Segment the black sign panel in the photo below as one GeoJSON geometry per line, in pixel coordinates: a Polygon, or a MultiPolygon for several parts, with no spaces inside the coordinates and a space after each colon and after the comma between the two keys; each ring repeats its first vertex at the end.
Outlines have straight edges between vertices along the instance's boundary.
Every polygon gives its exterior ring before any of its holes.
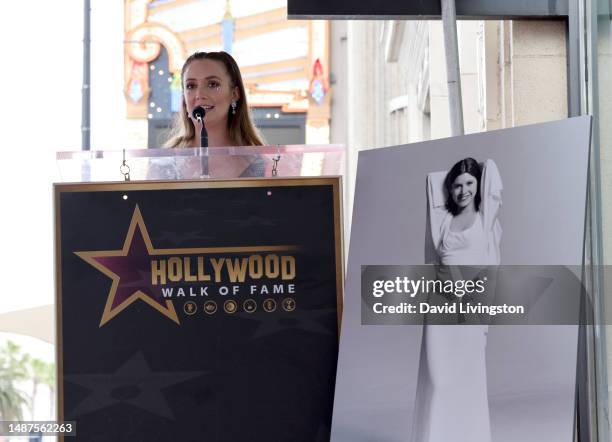
{"type": "Polygon", "coordinates": [[[56,185],[56,244],[59,419],[76,422],[76,441],[329,441],[337,356],[342,273],[338,178],[154,183],[56,185]]]}
{"type": "MultiPolygon", "coordinates": [[[[406,1],[388,0],[371,1],[367,0],[288,0],[288,17],[297,19],[310,18],[345,19],[378,19],[401,18],[428,19],[441,18],[441,0],[410,0],[406,1]]],[[[459,19],[527,18],[564,17],[568,16],[568,0],[456,0],[456,12],[459,19]]]]}

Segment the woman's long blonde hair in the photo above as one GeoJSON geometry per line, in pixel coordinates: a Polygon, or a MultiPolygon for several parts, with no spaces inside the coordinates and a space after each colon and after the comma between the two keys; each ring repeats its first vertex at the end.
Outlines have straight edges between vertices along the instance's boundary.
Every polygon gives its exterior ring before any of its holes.
{"type": "MultiPolygon", "coordinates": [[[[238,87],[240,96],[234,113],[228,109],[228,128],[229,136],[235,146],[259,146],[264,144],[261,136],[253,123],[248,106],[246,94],[239,67],[233,57],[225,52],[196,52],[189,56],[182,67],[181,74],[182,89],[184,88],[183,81],[185,72],[190,63],[196,60],[208,59],[218,61],[224,65],[232,83],[230,87],[238,87]]],[[[175,116],[170,134],[170,138],[164,147],[187,147],[195,137],[195,128],[187,112],[184,95],[181,96],[181,111],[175,116]]]]}

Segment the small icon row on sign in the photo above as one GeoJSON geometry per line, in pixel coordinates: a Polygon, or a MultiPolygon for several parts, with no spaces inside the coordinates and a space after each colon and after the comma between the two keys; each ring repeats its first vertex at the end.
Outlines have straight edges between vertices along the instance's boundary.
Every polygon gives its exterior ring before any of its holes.
{"type": "MultiPolygon", "coordinates": [[[[207,300],[203,305],[203,309],[204,313],[211,315],[216,313],[221,308],[227,314],[233,314],[239,311],[240,307],[238,301],[232,299],[224,301],[220,308],[215,300],[207,300]]],[[[242,311],[249,313],[254,313],[258,308],[257,302],[253,299],[248,298],[242,302],[242,311]]],[[[267,298],[261,304],[261,308],[266,312],[271,313],[275,311],[278,305],[277,301],[271,298],[267,298]]],[[[280,303],[281,308],[288,313],[296,309],[296,303],[294,299],[289,297],[283,299],[280,303]]],[[[197,313],[198,307],[194,301],[187,301],[183,306],[184,313],[188,315],[193,315],[197,313]]]]}

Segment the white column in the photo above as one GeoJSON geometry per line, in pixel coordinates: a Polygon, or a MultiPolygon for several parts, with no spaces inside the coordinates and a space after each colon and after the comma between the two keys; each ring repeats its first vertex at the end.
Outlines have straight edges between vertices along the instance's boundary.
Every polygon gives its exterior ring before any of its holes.
{"type": "Polygon", "coordinates": [[[377,89],[381,83],[380,78],[376,76],[375,53],[378,49],[378,40],[375,35],[375,23],[368,21],[349,21],[347,25],[347,80],[348,85],[347,102],[347,136],[345,198],[345,231],[347,244],[350,237],[350,218],[352,214],[352,210],[357,164],[358,152],[365,148],[371,148],[376,146],[376,135],[378,131],[376,114],[375,110],[377,105],[377,89]]]}
{"type": "Polygon", "coordinates": [[[431,139],[435,139],[447,137],[451,136],[450,121],[450,117],[448,105],[448,90],[446,80],[446,69],[444,49],[444,42],[442,25],[441,21],[429,21],[429,44],[430,66],[429,70],[430,80],[430,100],[431,122],[431,139]]]}

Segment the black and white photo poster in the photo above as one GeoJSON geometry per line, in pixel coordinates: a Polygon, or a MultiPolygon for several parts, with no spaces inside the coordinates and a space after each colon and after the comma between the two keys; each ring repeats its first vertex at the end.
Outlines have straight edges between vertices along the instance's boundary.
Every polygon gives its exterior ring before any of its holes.
{"type": "MultiPolygon", "coordinates": [[[[426,320],[419,325],[373,325],[362,312],[378,302],[367,304],[362,295],[362,280],[374,266],[498,266],[576,266],[582,264],[590,134],[590,118],[580,117],[561,121],[360,152],[358,164],[332,430],[332,440],[338,442],[380,441],[447,442],[573,441],[577,350],[577,325],[502,325],[479,321],[478,315],[457,314],[457,323],[449,324],[426,320]]],[[[467,296],[458,307],[471,303],[467,296]]],[[[383,296],[384,284],[375,296],[383,296]]],[[[546,291],[546,283],[537,289],[546,291]]]]}

